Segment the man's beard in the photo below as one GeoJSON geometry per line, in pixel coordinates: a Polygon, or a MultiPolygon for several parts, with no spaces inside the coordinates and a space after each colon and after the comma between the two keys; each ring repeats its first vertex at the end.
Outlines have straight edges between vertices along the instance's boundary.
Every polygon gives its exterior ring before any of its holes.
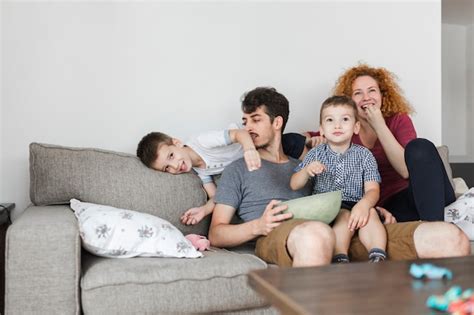
{"type": "Polygon", "coordinates": [[[270,147],[274,140],[274,135],[272,134],[266,137],[263,137],[263,138],[259,136],[259,140],[263,140],[266,142],[257,145],[254,141],[254,144],[257,150],[262,149],[268,149],[269,145],[270,147]]]}
{"type": "Polygon", "coordinates": [[[257,150],[261,149],[265,149],[268,148],[268,147],[270,143],[268,142],[257,146],[256,144],[256,148],[257,150]]]}

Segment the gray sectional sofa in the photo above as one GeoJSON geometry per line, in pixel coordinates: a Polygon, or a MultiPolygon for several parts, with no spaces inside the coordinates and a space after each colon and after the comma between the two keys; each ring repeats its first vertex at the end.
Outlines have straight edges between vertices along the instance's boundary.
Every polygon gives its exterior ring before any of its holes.
{"type": "Polygon", "coordinates": [[[8,230],[6,248],[6,314],[79,314],[167,314],[206,313],[255,314],[272,314],[276,312],[247,285],[247,274],[251,269],[267,268],[266,263],[253,255],[252,248],[238,248],[231,251],[221,249],[205,252],[205,257],[197,259],[163,258],[141,258],[115,259],[101,258],[82,251],[77,221],[68,203],[71,198],[154,214],[172,223],[185,234],[194,233],[203,235],[207,234],[209,219],[190,227],[181,225],[178,218],[184,210],[205,203],[205,195],[197,176],[190,174],[175,176],[150,170],[143,166],[135,156],[96,149],[71,148],[34,143],[30,147],[30,196],[32,203],[8,230]]]}
{"type": "MultiPolygon", "coordinates": [[[[132,314],[186,314],[199,313],[244,314],[276,314],[275,310],[267,305],[247,284],[247,273],[254,269],[267,268],[267,264],[253,254],[253,247],[243,247],[230,250],[218,249],[206,252],[202,259],[162,258],[141,258],[113,259],[96,257],[82,250],[77,220],[68,204],[71,198],[89,202],[150,213],[169,221],[185,234],[194,233],[204,235],[208,232],[209,218],[195,226],[182,226],[178,218],[184,210],[204,204],[206,197],[198,177],[192,174],[175,176],[148,169],[133,155],[96,149],[72,148],[34,143],[30,145],[30,196],[32,203],[8,230],[6,243],[6,314],[132,314]]],[[[447,147],[443,146],[438,149],[451,179],[447,147]]]]}

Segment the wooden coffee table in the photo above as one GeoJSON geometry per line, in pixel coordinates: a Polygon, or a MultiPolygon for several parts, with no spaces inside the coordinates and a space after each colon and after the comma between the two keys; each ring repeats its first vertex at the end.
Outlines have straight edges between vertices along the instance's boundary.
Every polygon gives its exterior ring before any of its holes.
{"type": "Polygon", "coordinates": [[[463,289],[474,288],[474,256],[459,258],[437,259],[410,261],[389,261],[377,264],[361,263],[337,264],[321,267],[299,268],[270,268],[263,270],[252,271],[249,275],[249,282],[251,286],[284,314],[433,314],[438,314],[425,306],[426,299],[432,294],[444,294],[452,285],[460,285],[463,289]],[[453,280],[417,280],[412,278],[409,273],[409,267],[412,262],[421,263],[431,263],[453,270],[453,280]]]}

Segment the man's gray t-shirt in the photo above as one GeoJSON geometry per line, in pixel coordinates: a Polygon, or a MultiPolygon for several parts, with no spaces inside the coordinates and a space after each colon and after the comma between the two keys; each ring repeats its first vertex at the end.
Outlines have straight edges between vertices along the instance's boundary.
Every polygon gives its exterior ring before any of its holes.
{"type": "Polygon", "coordinates": [[[224,204],[237,209],[236,214],[245,222],[260,218],[269,202],[273,199],[283,201],[303,197],[309,195],[311,191],[309,185],[302,189],[294,192],[290,187],[290,179],[299,161],[291,158],[285,163],[274,163],[261,159],[261,169],[250,172],[248,170],[244,158],[232,162],[233,163],[226,167],[217,186],[217,191],[214,199],[216,204],[224,204]]]}

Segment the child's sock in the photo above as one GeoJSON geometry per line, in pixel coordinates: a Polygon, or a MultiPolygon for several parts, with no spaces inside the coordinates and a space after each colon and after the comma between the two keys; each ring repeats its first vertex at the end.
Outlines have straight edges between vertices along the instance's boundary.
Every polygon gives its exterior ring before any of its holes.
{"type": "Polygon", "coordinates": [[[387,257],[387,253],[383,250],[379,248],[372,248],[369,252],[369,262],[374,263],[380,262],[385,260],[387,257]]]}
{"type": "Polygon", "coordinates": [[[349,263],[350,261],[348,255],[344,254],[336,254],[332,259],[332,263],[349,263]]]}

